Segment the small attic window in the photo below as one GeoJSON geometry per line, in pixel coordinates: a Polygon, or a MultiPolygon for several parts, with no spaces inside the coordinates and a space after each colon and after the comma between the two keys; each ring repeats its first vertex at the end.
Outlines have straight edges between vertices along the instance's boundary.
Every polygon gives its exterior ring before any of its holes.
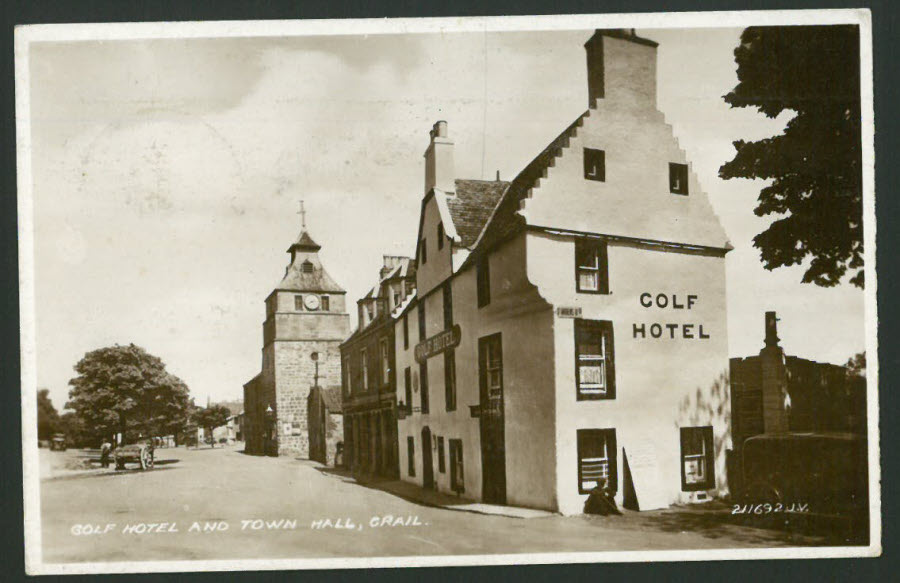
{"type": "Polygon", "coordinates": [[[301,272],[304,273],[311,273],[314,271],[314,267],[312,262],[308,260],[305,260],[301,265],[301,272]]]}
{"type": "Polygon", "coordinates": [[[688,168],[686,164],[670,163],[669,166],[669,178],[670,192],[674,194],[684,195],[688,195],[688,168]]]}
{"type": "Polygon", "coordinates": [[[583,154],[584,162],[584,178],[589,180],[600,181],[605,181],[605,152],[602,150],[588,148],[584,148],[583,154]]]}
{"type": "Polygon", "coordinates": [[[444,230],[442,223],[439,223],[437,227],[437,232],[438,248],[439,250],[443,248],[445,235],[444,230]]]}

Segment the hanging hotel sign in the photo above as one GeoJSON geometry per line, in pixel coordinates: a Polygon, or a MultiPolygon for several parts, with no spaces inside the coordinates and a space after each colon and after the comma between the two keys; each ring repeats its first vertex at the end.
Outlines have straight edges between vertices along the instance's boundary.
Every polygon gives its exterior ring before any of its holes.
{"type": "Polygon", "coordinates": [[[415,360],[420,363],[424,362],[429,358],[459,345],[461,338],[461,330],[458,324],[449,329],[441,332],[416,345],[414,352],[415,360]]]}

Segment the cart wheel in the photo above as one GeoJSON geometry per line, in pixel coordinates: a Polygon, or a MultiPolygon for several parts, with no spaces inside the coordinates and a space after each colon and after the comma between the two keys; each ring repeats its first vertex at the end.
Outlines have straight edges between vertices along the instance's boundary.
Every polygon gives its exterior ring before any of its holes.
{"type": "Polygon", "coordinates": [[[153,457],[152,453],[149,448],[141,448],[140,457],[140,464],[142,470],[152,469],[153,465],[153,457]]]}

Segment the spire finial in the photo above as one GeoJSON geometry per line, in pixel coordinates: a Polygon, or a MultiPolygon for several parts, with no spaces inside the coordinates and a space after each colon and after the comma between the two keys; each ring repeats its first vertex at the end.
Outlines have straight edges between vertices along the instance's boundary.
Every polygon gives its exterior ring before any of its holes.
{"type": "Polygon", "coordinates": [[[301,199],[299,203],[300,208],[297,214],[301,215],[301,225],[303,230],[307,229],[306,228],[306,220],[305,222],[306,213],[304,205],[304,201],[301,199]]]}

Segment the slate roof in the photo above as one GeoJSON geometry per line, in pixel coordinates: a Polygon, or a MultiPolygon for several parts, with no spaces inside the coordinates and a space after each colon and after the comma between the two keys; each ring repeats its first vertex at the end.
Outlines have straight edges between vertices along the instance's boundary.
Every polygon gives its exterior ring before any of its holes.
{"type": "Polygon", "coordinates": [[[288,252],[295,248],[302,250],[308,250],[317,251],[322,248],[311,237],[305,229],[300,234],[295,242],[289,247],[288,252]]]}
{"type": "Polygon", "coordinates": [[[321,390],[322,398],[330,414],[341,413],[342,411],[342,401],[341,386],[331,386],[321,390]]]}
{"type": "Polygon", "coordinates": [[[447,196],[447,203],[454,225],[464,247],[471,248],[504,192],[511,183],[504,181],[456,179],[455,182],[456,192],[455,196],[447,196]]]}
{"type": "Polygon", "coordinates": [[[275,289],[286,291],[308,291],[342,293],[346,293],[324,269],[321,265],[314,265],[312,272],[306,273],[302,271],[301,267],[302,261],[298,261],[290,265],[284,277],[275,289]]]}
{"type": "Polygon", "coordinates": [[[478,243],[478,247],[486,249],[503,240],[525,227],[525,218],[518,214],[521,201],[528,196],[529,192],[545,174],[547,169],[552,165],[556,157],[562,153],[563,148],[567,147],[570,140],[589,112],[586,112],[580,116],[558,136],[523,169],[510,184],[485,227],[478,243]]]}

